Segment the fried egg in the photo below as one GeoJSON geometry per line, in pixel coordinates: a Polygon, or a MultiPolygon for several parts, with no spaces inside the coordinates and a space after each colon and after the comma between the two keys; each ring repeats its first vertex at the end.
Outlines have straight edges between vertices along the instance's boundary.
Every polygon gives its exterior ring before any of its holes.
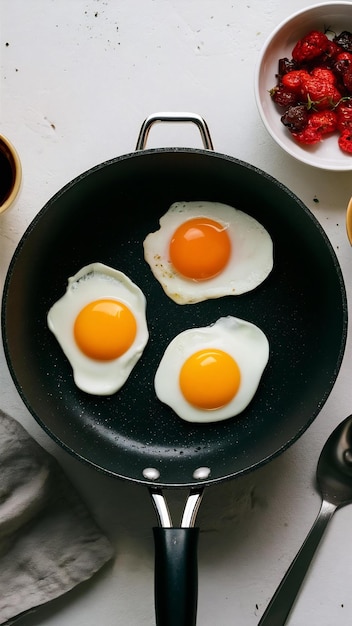
{"type": "Polygon", "coordinates": [[[175,202],[161,218],[159,230],[148,234],[143,243],[145,259],[167,295],[178,304],[189,304],[229,295],[238,295],[254,289],[267,278],[273,267],[273,242],[267,230],[253,217],[228,205],[216,202],[192,202],[175,202]]]}
{"type": "Polygon", "coordinates": [[[269,342],[263,331],[252,323],[232,316],[218,318],[215,323],[205,327],[187,329],[176,336],[168,345],[162,357],[155,375],[154,383],[156,395],[161,402],[170,406],[177,415],[185,421],[198,423],[222,421],[240,414],[249,404],[256,392],[269,358],[269,342]]]}
{"type": "Polygon", "coordinates": [[[146,319],[146,299],[140,288],[129,279],[125,274],[102,263],[93,263],[84,267],[68,280],[66,292],[50,309],[47,316],[48,326],[55,336],[72,367],[74,380],[78,388],[92,395],[111,395],[122,387],[142,354],[149,337],[146,319]]]}

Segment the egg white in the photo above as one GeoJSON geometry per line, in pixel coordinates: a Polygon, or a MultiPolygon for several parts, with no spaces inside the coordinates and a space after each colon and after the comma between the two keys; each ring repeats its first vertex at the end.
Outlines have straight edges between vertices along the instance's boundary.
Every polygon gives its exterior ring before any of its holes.
{"type": "Polygon", "coordinates": [[[66,292],[50,309],[47,316],[48,326],[55,336],[72,367],[74,380],[78,388],[90,394],[97,395],[109,395],[114,393],[122,387],[142,354],[149,337],[146,319],[146,299],[141,289],[128,278],[124,273],[98,262],[87,265],[79,270],[75,275],[69,278],[66,292]],[[127,305],[136,319],[137,329],[135,340],[128,350],[118,358],[110,361],[99,361],[88,357],[80,350],[75,341],[73,331],[75,319],[79,313],[87,304],[101,298],[108,298],[120,301],[127,305]]]}
{"type": "Polygon", "coordinates": [[[216,202],[201,201],[175,202],[160,219],[160,229],[148,234],[143,243],[144,249],[144,257],[166,294],[174,301],[179,304],[190,304],[228,295],[239,295],[254,289],[267,278],[273,267],[273,245],[271,237],[267,231],[256,219],[240,210],[228,205],[216,202]],[[176,229],[184,222],[195,217],[208,217],[222,224],[226,229],[231,241],[232,250],[230,259],[227,265],[221,273],[214,277],[206,280],[196,281],[182,276],[174,269],[169,259],[169,243],[176,229]]]}
{"type": "Polygon", "coordinates": [[[218,319],[215,323],[208,326],[186,330],[177,335],[168,345],[159,364],[154,380],[155,392],[160,401],[170,406],[177,415],[185,421],[199,423],[221,421],[235,416],[242,412],[249,404],[256,392],[269,358],[269,342],[262,330],[252,323],[232,316],[226,316],[218,319]],[[226,406],[212,410],[204,410],[191,405],[182,394],[179,383],[179,373],[186,359],[199,350],[209,348],[223,350],[235,359],[240,369],[241,375],[240,386],[236,395],[226,406]]]}

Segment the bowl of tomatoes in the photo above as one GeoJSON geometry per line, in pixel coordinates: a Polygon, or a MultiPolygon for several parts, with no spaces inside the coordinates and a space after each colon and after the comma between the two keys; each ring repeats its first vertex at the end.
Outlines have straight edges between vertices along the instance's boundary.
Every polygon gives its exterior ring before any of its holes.
{"type": "Polygon", "coordinates": [[[279,146],[296,159],[311,166],[332,171],[352,171],[352,2],[333,2],[313,5],[292,15],[279,24],[267,39],[259,55],[255,72],[255,96],[259,113],[266,129],[279,146]]]}

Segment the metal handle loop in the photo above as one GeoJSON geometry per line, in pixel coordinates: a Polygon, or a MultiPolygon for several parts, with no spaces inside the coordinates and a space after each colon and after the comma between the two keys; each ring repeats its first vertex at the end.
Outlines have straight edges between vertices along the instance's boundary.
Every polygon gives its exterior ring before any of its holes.
{"type": "Polygon", "coordinates": [[[179,122],[187,123],[192,122],[198,127],[202,140],[205,149],[209,150],[213,150],[212,140],[205,120],[197,114],[188,112],[181,112],[177,113],[173,112],[161,112],[152,114],[145,119],[141,127],[136,146],[136,152],[145,149],[150,130],[153,124],[163,122],[179,122]]]}

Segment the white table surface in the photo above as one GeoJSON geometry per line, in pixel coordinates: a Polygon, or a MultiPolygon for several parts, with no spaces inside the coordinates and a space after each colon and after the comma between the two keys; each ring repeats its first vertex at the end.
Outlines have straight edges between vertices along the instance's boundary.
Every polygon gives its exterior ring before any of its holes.
{"type": "MultiPolygon", "coordinates": [[[[1,132],[14,142],[22,161],[24,178],[20,196],[14,207],[0,218],[0,271],[1,289],[15,247],[32,219],[51,196],[76,175],[105,160],[133,151],[142,121],[156,111],[194,111],[208,122],[215,149],[260,167],[289,187],[312,211],[327,232],[341,265],[350,301],[352,293],[352,251],[345,232],[345,209],[352,192],[351,173],[329,173],[298,163],[279,148],[267,134],[256,109],[253,86],[254,69],[258,54],[268,34],[282,19],[311,3],[303,0],[129,0],[0,0],[1,102],[1,132]]],[[[314,486],[315,467],[323,444],[334,427],[351,412],[351,341],[349,337],[344,360],[333,390],[318,417],[300,439],[280,457],[255,473],[207,489],[198,516],[200,530],[198,626],[256,626],[269,600],[318,513],[320,500],[314,486]]],[[[147,488],[102,475],[75,460],[50,440],[23,405],[10,376],[1,347],[0,360],[1,408],[15,416],[43,446],[57,457],[116,548],[116,558],[92,579],[38,612],[23,619],[23,626],[153,625],[154,621],[153,579],[154,559],[152,528],[156,521],[147,488]]],[[[334,515],[289,620],[289,626],[344,626],[352,623],[352,507],[345,507],[334,515]]],[[[200,146],[200,139],[187,127],[156,127],[147,147],[170,145],[200,146]]],[[[177,491],[171,498],[177,506],[184,494],[177,491]]]]}

